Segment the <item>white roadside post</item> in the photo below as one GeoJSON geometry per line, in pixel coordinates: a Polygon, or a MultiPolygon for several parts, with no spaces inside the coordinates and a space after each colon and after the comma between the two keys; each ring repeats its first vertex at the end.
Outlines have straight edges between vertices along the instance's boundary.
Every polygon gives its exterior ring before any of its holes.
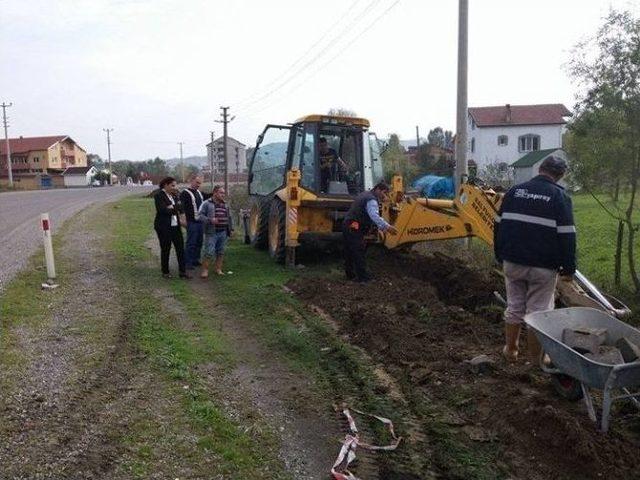
{"type": "Polygon", "coordinates": [[[43,233],[44,247],[47,272],[48,279],[50,282],[56,278],[55,266],[51,232],[51,223],[48,213],[41,213],[41,225],[43,233]]]}

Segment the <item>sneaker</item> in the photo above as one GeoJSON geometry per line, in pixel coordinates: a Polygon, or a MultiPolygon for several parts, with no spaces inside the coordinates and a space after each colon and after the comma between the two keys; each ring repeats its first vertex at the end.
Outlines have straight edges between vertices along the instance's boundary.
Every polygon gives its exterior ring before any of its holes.
{"type": "Polygon", "coordinates": [[[179,277],[186,280],[192,279],[193,277],[190,273],[186,272],[182,272],[184,273],[180,273],[179,277]]]}
{"type": "Polygon", "coordinates": [[[200,274],[200,278],[203,279],[207,279],[209,275],[209,271],[206,269],[202,269],[202,270],[200,274]]]}
{"type": "Polygon", "coordinates": [[[166,279],[170,279],[174,277],[169,273],[164,273],[163,272],[162,277],[166,279]]]}

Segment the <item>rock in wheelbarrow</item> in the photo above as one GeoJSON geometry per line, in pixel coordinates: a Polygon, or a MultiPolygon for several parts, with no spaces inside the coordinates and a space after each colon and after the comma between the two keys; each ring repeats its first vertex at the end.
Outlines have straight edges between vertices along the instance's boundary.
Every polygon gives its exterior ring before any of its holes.
{"type": "Polygon", "coordinates": [[[628,363],[636,361],[640,359],[640,346],[627,338],[623,337],[618,340],[615,345],[620,351],[626,363],[628,363]]]}
{"type": "Polygon", "coordinates": [[[593,354],[598,354],[600,347],[607,341],[607,330],[602,328],[592,328],[580,327],[572,329],[566,328],[563,332],[563,343],[582,354],[590,353],[593,354]]]}
{"type": "Polygon", "coordinates": [[[598,353],[586,353],[585,357],[593,361],[605,364],[612,365],[622,364],[626,362],[625,361],[621,352],[619,349],[613,346],[608,346],[604,345],[599,347],[598,353]]]}

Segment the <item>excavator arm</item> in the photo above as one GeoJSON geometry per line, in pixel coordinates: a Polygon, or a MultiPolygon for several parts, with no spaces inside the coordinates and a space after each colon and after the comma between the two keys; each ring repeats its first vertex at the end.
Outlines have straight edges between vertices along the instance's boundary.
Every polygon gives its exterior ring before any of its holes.
{"type": "MultiPolygon", "coordinates": [[[[484,189],[471,184],[462,184],[455,199],[451,200],[430,199],[405,193],[402,178],[396,175],[392,181],[392,187],[389,198],[382,206],[382,216],[398,230],[397,235],[384,235],[383,242],[386,248],[393,249],[403,245],[428,241],[473,237],[481,238],[488,246],[493,246],[494,220],[500,207],[503,196],[490,189],[484,189]]],[[[618,300],[603,293],[580,272],[577,272],[572,282],[558,282],[557,295],[560,303],[566,306],[586,306],[600,309],[620,318],[628,315],[631,310],[618,300]]]]}

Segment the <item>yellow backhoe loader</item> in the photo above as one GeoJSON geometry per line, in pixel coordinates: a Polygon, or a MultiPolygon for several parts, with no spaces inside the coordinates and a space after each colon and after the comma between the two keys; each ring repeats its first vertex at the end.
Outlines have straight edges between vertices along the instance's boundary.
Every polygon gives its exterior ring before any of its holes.
{"type": "MultiPolygon", "coordinates": [[[[259,137],[251,161],[249,175],[249,193],[252,200],[249,222],[249,235],[251,243],[258,248],[268,248],[269,253],[277,262],[294,265],[296,248],[302,244],[322,240],[340,240],[342,221],[355,196],[365,190],[370,189],[383,177],[380,143],[369,129],[369,122],[362,118],[321,115],[308,115],[289,125],[268,125],[259,137]],[[335,162],[328,167],[323,160],[327,155],[340,158],[340,163],[335,162]]],[[[391,249],[404,245],[420,242],[471,237],[478,237],[489,245],[493,244],[494,220],[503,197],[495,191],[467,183],[462,185],[453,200],[428,199],[406,191],[401,176],[394,176],[389,197],[382,205],[382,216],[397,229],[398,234],[371,239],[391,249]]],[[[578,271],[573,282],[559,282],[558,301],[565,306],[591,306],[621,317],[629,313],[628,308],[618,300],[601,292],[578,271]]]]}

